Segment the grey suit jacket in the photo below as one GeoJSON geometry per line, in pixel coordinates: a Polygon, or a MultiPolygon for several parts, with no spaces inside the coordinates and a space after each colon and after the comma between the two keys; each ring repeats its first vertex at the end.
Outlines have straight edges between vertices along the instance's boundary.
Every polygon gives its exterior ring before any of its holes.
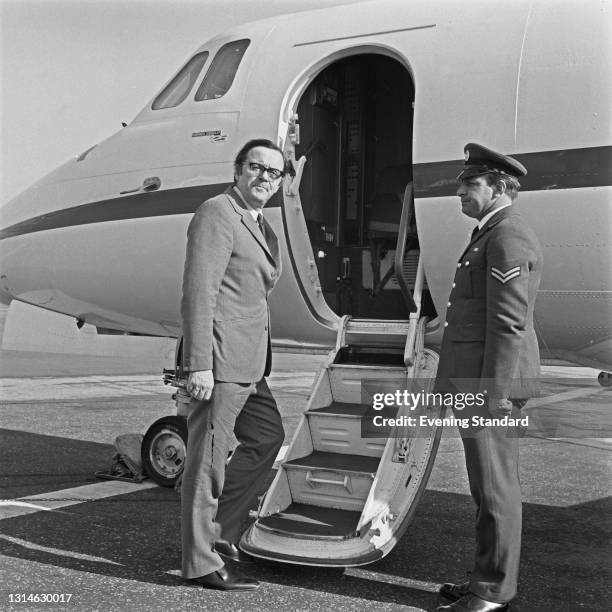
{"type": "Polygon", "coordinates": [[[181,307],[183,331],[183,345],[182,368],[187,371],[212,370],[215,380],[230,382],[256,382],[270,371],[270,332],[268,296],[282,272],[277,239],[271,227],[265,221],[267,242],[257,224],[232,187],[222,194],[204,202],[197,210],[189,226],[181,307]]]}

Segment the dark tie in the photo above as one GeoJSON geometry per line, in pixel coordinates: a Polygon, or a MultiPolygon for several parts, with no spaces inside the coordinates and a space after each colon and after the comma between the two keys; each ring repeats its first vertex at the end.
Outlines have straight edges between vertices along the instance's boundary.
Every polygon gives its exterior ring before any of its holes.
{"type": "Polygon", "coordinates": [[[261,232],[263,236],[267,243],[266,235],[266,232],[263,219],[263,215],[260,211],[257,216],[257,223],[261,232]]]}
{"type": "Polygon", "coordinates": [[[476,236],[479,230],[478,224],[473,230],[472,232],[470,241],[474,239],[476,236]]]}
{"type": "Polygon", "coordinates": [[[271,249],[270,241],[268,237],[264,220],[263,215],[260,211],[257,216],[257,223],[258,225],[265,242],[269,249],[271,249]]]}
{"type": "Polygon", "coordinates": [[[257,223],[266,243],[271,254],[275,261],[278,260],[279,253],[278,248],[278,244],[275,236],[273,232],[267,230],[267,226],[262,213],[260,211],[257,216],[257,223]]]}

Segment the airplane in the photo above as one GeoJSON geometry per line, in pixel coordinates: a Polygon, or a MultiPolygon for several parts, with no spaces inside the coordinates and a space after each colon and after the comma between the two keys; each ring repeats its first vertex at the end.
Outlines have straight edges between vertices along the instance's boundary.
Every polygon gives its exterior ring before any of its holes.
{"type": "MultiPolygon", "coordinates": [[[[179,306],[187,224],[200,203],[232,184],[232,160],[238,148],[251,137],[270,137],[281,145],[297,170],[266,208],[265,215],[280,238],[284,270],[270,301],[274,346],[298,350],[329,350],[329,360],[317,376],[304,414],[273,481],[240,545],[250,555],[287,563],[334,566],[362,565],[383,557],[407,531],[435,459],[442,427],[433,423],[414,435],[401,426],[380,437],[362,428],[374,391],[400,385],[408,389],[433,378],[456,261],[474,223],[461,214],[455,191],[464,143],[476,141],[518,158],[528,169],[517,204],[543,244],[545,267],[534,316],[542,356],[600,369],[600,384],[612,385],[612,282],[610,250],[612,150],[610,139],[610,54],[606,54],[611,4],[599,1],[555,3],[539,0],[498,3],[475,2],[379,0],[277,17],[237,26],[202,45],[127,126],[46,176],[2,207],[0,291],[3,301],[16,300],[65,314],[104,329],[180,338],[179,306]]],[[[180,339],[175,370],[165,375],[177,388],[177,414],[155,422],[145,435],[142,458],[152,479],[167,486],[178,482],[184,458],[186,392],[181,388],[180,339]]]]}

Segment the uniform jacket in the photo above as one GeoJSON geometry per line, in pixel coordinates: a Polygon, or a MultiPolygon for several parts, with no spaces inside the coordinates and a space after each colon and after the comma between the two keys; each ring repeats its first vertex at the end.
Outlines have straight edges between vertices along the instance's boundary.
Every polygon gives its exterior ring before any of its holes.
{"type": "Polygon", "coordinates": [[[267,240],[263,237],[258,225],[233,189],[229,188],[226,192],[202,203],[189,225],[181,307],[183,327],[183,347],[182,368],[187,371],[212,370],[215,380],[230,382],[256,382],[270,371],[270,340],[268,296],[280,275],[281,267],[277,237],[265,220],[267,240]]]}
{"type": "Polygon", "coordinates": [[[542,253],[537,237],[513,206],[503,209],[490,218],[472,239],[459,259],[448,305],[438,371],[437,390],[442,391],[486,390],[490,398],[525,398],[537,395],[540,366],[539,350],[533,323],[534,306],[542,269],[542,253]]]}

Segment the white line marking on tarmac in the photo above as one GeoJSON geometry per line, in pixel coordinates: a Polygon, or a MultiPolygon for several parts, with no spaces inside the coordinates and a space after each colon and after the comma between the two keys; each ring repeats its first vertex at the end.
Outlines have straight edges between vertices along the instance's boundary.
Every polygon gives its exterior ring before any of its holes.
{"type": "Polygon", "coordinates": [[[157,487],[158,485],[152,482],[138,483],[131,483],[120,481],[106,481],[98,483],[56,491],[46,492],[10,500],[0,500],[0,519],[9,518],[25,515],[44,510],[55,510],[69,506],[103,499],[109,497],[131,493],[157,487]],[[33,502],[45,502],[44,506],[31,503],[33,502]],[[24,501],[26,503],[25,507],[21,505],[24,501]],[[20,504],[16,507],[15,502],[20,504]]]}
{"type": "Polygon", "coordinates": [[[439,591],[441,584],[439,583],[424,581],[376,572],[358,567],[350,567],[345,569],[345,575],[352,576],[358,578],[395,585],[428,592],[435,593],[439,591]]]}
{"type": "MultiPolygon", "coordinates": [[[[612,450],[612,438],[576,438],[554,437],[541,438],[544,439],[555,442],[559,442],[603,450],[612,450]]],[[[536,435],[531,437],[537,437],[536,435]]]]}
{"type": "Polygon", "coordinates": [[[30,503],[20,501],[6,500],[0,500],[0,507],[18,507],[32,509],[34,512],[39,511],[50,511],[51,509],[46,507],[30,503]]]}
{"type": "Polygon", "coordinates": [[[542,406],[554,404],[558,402],[585,397],[598,394],[605,392],[605,389],[599,388],[581,388],[562,392],[548,396],[537,398],[531,398],[526,406],[522,409],[523,413],[542,406]]]}
{"type": "MultiPolygon", "coordinates": [[[[0,520],[30,514],[37,512],[57,510],[64,507],[103,499],[158,487],[156,483],[149,481],[142,483],[132,483],[111,480],[57,491],[46,492],[18,498],[0,500],[0,520]],[[45,506],[39,503],[45,501],[45,506]]],[[[279,451],[275,463],[275,468],[283,460],[289,445],[284,445],[279,451]]]]}
{"type": "Polygon", "coordinates": [[[56,555],[74,558],[81,560],[117,565],[121,566],[122,564],[105,558],[92,556],[56,548],[47,547],[32,543],[21,539],[0,534],[0,539],[10,542],[31,550],[33,550],[50,553],[56,555]]]}

